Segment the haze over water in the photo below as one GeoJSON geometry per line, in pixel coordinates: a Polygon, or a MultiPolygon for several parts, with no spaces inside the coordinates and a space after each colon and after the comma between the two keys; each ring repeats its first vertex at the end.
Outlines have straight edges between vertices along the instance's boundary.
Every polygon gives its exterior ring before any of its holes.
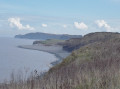
{"type": "Polygon", "coordinates": [[[27,71],[31,72],[35,70],[42,71],[48,70],[49,68],[50,63],[58,59],[53,55],[48,53],[35,50],[31,50],[19,48],[16,46],[23,45],[28,45],[32,44],[33,40],[18,39],[12,38],[0,38],[0,82],[1,82],[5,79],[9,79],[10,75],[13,71],[17,73],[17,72],[22,71],[23,71],[23,72],[27,70],[27,71]]]}

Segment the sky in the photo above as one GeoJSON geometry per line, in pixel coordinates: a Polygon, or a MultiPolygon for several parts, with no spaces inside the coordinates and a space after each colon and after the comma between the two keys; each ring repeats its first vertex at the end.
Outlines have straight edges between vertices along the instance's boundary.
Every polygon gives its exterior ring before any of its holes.
{"type": "Polygon", "coordinates": [[[93,32],[120,32],[120,0],[0,0],[0,37],[12,37],[15,35],[20,34],[24,34],[32,32],[40,32],[58,34],[63,34],[80,35],[84,35],[93,32]]]}

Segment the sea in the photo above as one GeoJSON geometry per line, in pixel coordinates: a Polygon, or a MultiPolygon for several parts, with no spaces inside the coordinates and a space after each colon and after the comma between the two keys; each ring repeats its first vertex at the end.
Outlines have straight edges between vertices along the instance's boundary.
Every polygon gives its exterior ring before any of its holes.
{"type": "Polygon", "coordinates": [[[14,73],[14,76],[20,75],[21,74],[23,78],[26,78],[26,75],[30,75],[30,73],[34,73],[34,71],[38,71],[39,73],[42,72],[48,71],[51,66],[50,63],[55,61],[59,59],[58,58],[52,54],[45,52],[35,50],[23,49],[18,47],[18,46],[23,45],[30,45],[32,44],[34,40],[24,39],[11,38],[5,37],[0,37],[0,84],[1,82],[10,81],[14,73]]]}

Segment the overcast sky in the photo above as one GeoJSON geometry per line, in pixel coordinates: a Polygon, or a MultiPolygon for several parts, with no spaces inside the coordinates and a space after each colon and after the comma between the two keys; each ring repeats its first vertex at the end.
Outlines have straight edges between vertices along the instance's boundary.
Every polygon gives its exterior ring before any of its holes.
{"type": "Polygon", "coordinates": [[[0,36],[11,36],[11,37],[17,34],[23,34],[33,32],[43,32],[47,33],[64,34],[72,34],[83,35],[92,32],[99,32],[103,31],[108,32],[120,32],[120,0],[0,0],[0,36]]]}

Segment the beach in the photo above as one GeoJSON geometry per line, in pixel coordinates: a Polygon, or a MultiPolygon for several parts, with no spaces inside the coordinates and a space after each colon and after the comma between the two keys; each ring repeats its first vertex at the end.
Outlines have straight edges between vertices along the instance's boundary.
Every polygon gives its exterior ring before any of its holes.
{"type": "Polygon", "coordinates": [[[58,45],[53,45],[47,46],[43,44],[38,44],[34,45],[24,45],[18,46],[19,48],[30,49],[31,50],[35,50],[47,52],[51,54],[53,54],[59,59],[53,62],[50,63],[53,65],[55,65],[59,63],[65,58],[70,55],[70,52],[68,52],[64,50],[63,50],[62,46],[58,45]]]}

